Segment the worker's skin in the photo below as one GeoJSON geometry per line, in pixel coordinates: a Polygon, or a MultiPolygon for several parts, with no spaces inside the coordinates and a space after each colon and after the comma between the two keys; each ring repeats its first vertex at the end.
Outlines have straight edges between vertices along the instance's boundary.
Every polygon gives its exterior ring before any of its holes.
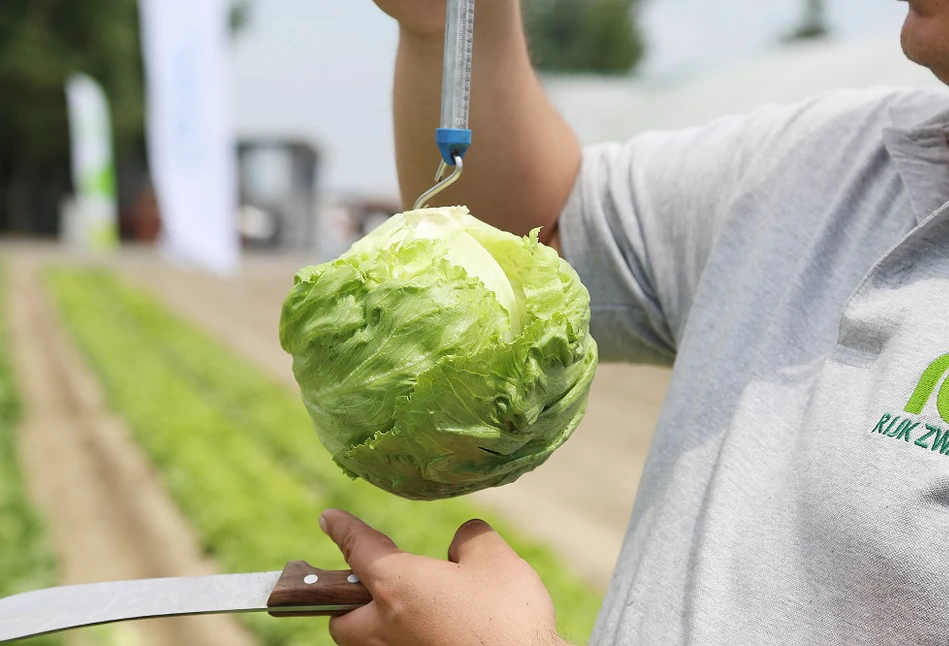
{"type": "MultiPolygon", "coordinates": [[[[326,510],[320,520],[351,566],[373,594],[374,602],[330,622],[331,635],[340,646],[558,646],[564,644],[556,634],[552,600],[534,571],[487,524],[475,520],[460,527],[448,550],[448,560],[421,557],[399,551],[390,539],[341,510],[326,510]]],[[[556,221],[572,188],[580,163],[580,146],[574,133],[547,100],[531,67],[517,0],[477,0],[470,125],[474,134],[474,145],[467,155],[464,180],[438,197],[442,204],[465,204],[480,218],[519,235],[541,225],[543,241],[557,246],[556,221]]],[[[397,160],[403,200],[408,207],[430,185],[438,158],[433,146],[433,133],[439,122],[445,0],[375,0],[378,7],[400,22],[400,38],[395,77],[394,108],[397,160]]],[[[911,0],[900,38],[907,58],[928,68],[944,83],[949,84],[949,0],[911,0]]]]}

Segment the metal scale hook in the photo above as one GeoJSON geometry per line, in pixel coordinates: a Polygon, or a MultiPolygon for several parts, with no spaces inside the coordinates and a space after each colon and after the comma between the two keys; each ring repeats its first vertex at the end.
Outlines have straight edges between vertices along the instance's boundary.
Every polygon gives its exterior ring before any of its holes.
{"type": "Polygon", "coordinates": [[[439,164],[435,177],[436,184],[423,193],[416,201],[413,207],[414,210],[422,209],[427,207],[430,200],[454,183],[459,179],[463,171],[463,158],[459,155],[454,155],[454,169],[450,175],[444,177],[448,165],[443,159],[439,164]]]}

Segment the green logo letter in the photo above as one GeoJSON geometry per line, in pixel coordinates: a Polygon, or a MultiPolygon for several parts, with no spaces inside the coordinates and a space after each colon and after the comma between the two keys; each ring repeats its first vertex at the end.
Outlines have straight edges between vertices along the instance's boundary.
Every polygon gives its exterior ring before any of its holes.
{"type": "MultiPolygon", "coordinates": [[[[906,413],[920,414],[925,405],[930,398],[937,384],[949,369],[949,354],[944,354],[931,363],[922,375],[914,392],[905,408],[906,413]]],[[[945,380],[938,393],[936,402],[938,411],[943,420],[949,423],[949,380],[945,380]]]]}

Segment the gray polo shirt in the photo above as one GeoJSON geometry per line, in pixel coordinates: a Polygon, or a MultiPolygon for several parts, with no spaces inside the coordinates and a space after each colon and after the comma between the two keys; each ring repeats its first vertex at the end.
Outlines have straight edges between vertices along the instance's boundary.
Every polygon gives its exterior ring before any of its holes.
{"type": "Polygon", "coordinates": [[[604,360],[675,364],[674,374],[650,450],[625,542],[591,643],[641,646],[767,644],[949,644],[949,380],[949,205],[949,91],[876,89],[833,93],[792,106],[766,106],[747,116],[722,119],[700,129],[642,135],[628,143],[594,146],[585,150],[581,174],[560,223],[565,254],[591,291],[593,332],[604,360]]]}

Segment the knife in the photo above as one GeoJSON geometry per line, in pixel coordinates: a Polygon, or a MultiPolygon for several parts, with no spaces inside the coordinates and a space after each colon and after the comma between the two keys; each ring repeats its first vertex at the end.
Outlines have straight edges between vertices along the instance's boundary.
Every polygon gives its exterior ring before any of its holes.
{"type": "Polygon", "coordinates": [[[290,561],[282,571],[256,573],[146,579],[62,586],[23,593],[0,599],[0,643],[85,626],[154,617],[245,612],[267,612],[274,617],[303,616],[339,616],[369,603],[372,599],[368,591],[351,570],[320,570],[303,561],[290,561]]]}

